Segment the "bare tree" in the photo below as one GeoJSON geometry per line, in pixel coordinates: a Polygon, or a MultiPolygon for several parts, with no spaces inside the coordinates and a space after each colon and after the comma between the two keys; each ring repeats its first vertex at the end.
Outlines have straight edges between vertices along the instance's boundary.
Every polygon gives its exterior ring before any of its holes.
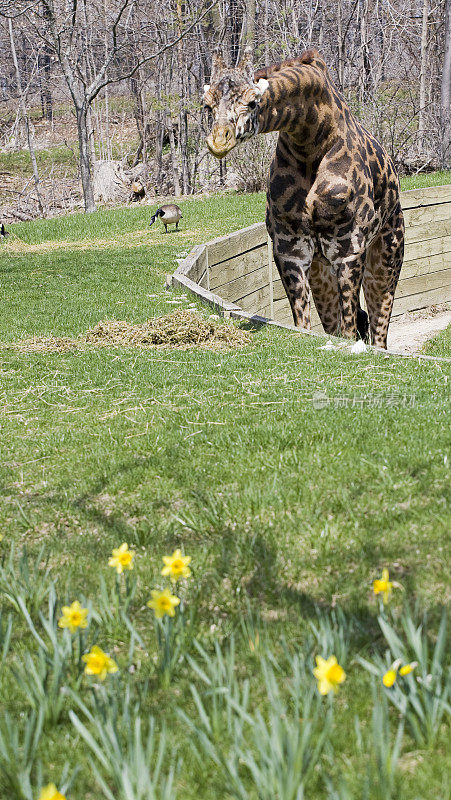
{"type": "MultiPolygon", "coordinates": [[[[137,57],[133,48],[130,20],[132,11],[139,0],[112,0],[109,7],[99,7],[95,1],[80,3],[76,0],[42,0],[42,9],[34,4],[30,9],[35,35],[51,48],[57,59],[75,107],[79,147],[80,171],[86,213],[95,210],[90,147],[90,115],[92,103],[102,89],[111,83],[120,81],[133,76],[141,66],[155,59],[164,52],[179,43],[183,38],[219,0],[215,0],[185,26],[183,19],[178,18],[179,32],[155,51],[148,41],[146,51],[142,57],[137,57]],[[98,24],[99,18],[104,20],[104,31],[98,24]]],[[[184,175],[184,188],[189,186],[189,177],[184,175]]]]}
{"type": "Polygon", "coordinates": [[[22,83],[15,45],[13,27],[13,22],[10,17],[8,20],[9,33],[12,58],[15,70],[18,94],[19,94],[19,112],[24,122],[27,140],[31,161],[38,205],[41,215],[45,216],[45,211],[41,195],[39,176],[34,146],[32,130],[26,106],[26,89],[22,88],[22,83]]]}
{"type": "Polygon", "coordinates": [[[445,167],[451,165],[451,0],[446,0],[445,9],[445,31],[443,68],[441,82],[441,125],[443,132],[444,146],[442,160],[442,165],[445,167]]]}

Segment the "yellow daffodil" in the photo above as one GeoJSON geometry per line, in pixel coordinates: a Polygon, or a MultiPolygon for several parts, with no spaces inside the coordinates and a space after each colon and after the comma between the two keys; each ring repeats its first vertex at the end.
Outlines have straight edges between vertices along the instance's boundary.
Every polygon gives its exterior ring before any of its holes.
{"type": "Polygon", "coordinates": [[[382,681],[384,686],[388,688],[391,688],[394,684],[396,680],[397,676],[397,671],[393,669],[389,669],[384,675],[382,681]]]}
{"type": "Polygon", "coordinates": [[[129,551],[127,543],[123,543],[120,547],[112,550],[112,557],[108,560],[108,565],[115,568],[118,574],[121,574],[125,569],[132,570],[133,568],[133,560],[135,555],[135,551],[129,551]]]}
{"type": "Polygon", "coordinates": [[[153,609],[157,618],[162,618],[165,614],[171,617],[175,617],[175,608],[180,602],[179,598],[171,594],[169,588],[162,591],[152,590],[152,599],[148,601],[147,606],[153,609]]]}
{"type": "Polygon", "coordinates": [[[401,659],[397,659],[392,665],[389,670],[385,673],[382,679],[383,685],[387,688],[391,688],[394,684],[397,678],[398,670],[401,663],[401,659]]]}
{"type": "Polygon", "coordinates": [[[381,579],[378,579],[373,582],[373,586],[374,594],[377,595],[383,593],[383,603],[386,604],[389,602],[391,596],[393,584],[389,580],[389,572],[387,568],[383,568],[382,575],[381,579]]]}
{"type": "Polygon", "coordinates": [[[399,673],[401,676],[405,676],[411,673],[415,668],[418,664],[418,662],[412,662],[403,666],[399,669],[399,673]]]}
{"type": "Polygon", "coordinates": [[[58,791],[54,783],[51,783],[41,789],[41,791],[38,800],[66,800],[65,796],[58,791]]]}
{"type": "Polygon", "coordinates": [[[339,684],[343,683],[347,677],[342,667],[338,664],[335,656],[330,656],[327,660],[317,655],[316,660],[317,667],[313,670],[313,674],[318,682],[318,690],[321,695],[327,695],[330,691],[337,692],[339,684]]]}
{"type": "Polygon", "coordinates": [[[59,627],[69,629],[71,633],[75,633],[78,628],[83,629],[87,627],[88,623],[87,617],[88,613],[88,609],[82,607],[78,601],[74,601],[70,606],[64,606],[62,609],[62,616],[58,621],[59,627]]]}
{"type": "Polygon", "coordinates": [[[176,549],[171,556],[164,556],[163,561],[165,565],[160,573],[164,576],[169,576],[171,581],[175,583],[181,578],[187,578],[191,576],[191,571],[188,565],[191,563],[191,557],[187,556],[182,556],[180,549],[176,549]]]}
{"type": "Polygon", "coordinates": [[[99,647],[94,645],[89,653],[83,656],[82,659],[86,664],[85,669],[85,674],[98,676],[103,681],[109,673],[115,673],[118,671],[118,667],[115,661],[111,658],[99,647]]]}

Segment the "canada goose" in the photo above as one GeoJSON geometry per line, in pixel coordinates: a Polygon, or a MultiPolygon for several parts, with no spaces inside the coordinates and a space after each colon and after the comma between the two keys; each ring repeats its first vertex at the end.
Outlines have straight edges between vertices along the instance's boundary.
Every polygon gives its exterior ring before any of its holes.
{"type": "Polygon", "coordinates": [[[6,231],[4,224],[2,223],[0,227],[0,236],[2,240],[6,239],[6,237],[10,235],[10,232],[6,231]]]}
{"type": "Polygon", "coordinates": [[[144,199],[145,195],[145,189],[143,185],[139,179],[137,179],[132,182],[131,187],[131,199],[137,201],[135,200],[140,200],[144,199]]]}
{"type": "Polygon", "coordinates": [[[181,209],[176,205],[174,204],[162,205],[152,216],[149,227],[154,223],[157,217],[160,217],[163,224],[164,224],[166,233],[167,233],[167,225],[173,223],[176,225],[176,230],[178,230],[178,224],[182,216],[181,209]]]}

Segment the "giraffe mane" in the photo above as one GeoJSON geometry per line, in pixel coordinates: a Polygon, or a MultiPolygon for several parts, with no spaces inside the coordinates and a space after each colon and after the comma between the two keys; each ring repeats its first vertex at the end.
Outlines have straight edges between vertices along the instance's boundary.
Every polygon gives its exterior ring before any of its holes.
{"type": "Polygon", "coordinates": [[[315,64],[323,69],[327,69],[325,63],[319,52],[315,49],[310,49],[303,52],[301,55],[278,62],[271,65],[255,71],[254,76],[254,80],[257,81],[262,78],[266,79],[267,78],[287,67],[302,65],[311,65],[315,64]]]}

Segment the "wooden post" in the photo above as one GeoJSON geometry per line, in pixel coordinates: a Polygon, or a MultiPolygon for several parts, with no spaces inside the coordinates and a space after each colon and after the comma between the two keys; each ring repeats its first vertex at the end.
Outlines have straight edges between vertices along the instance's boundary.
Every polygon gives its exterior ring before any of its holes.
{"type": "Polygon", "coordinates": [[[209,256],[208,258],[209,253],[208,248],[208,244],[205,248],[206,269],[206,279],[207,289],[209,292],[210,288],[210,279],[209,260],[209,256]]]}
{"type": "Polygon", "coordinates": [[[272,241],[269,234],[267,238],[268,256],[268,281],[269,287],[270,309],[270,318],[273,319],[274,315],[273,285],[273,250],[272,241]]]}

